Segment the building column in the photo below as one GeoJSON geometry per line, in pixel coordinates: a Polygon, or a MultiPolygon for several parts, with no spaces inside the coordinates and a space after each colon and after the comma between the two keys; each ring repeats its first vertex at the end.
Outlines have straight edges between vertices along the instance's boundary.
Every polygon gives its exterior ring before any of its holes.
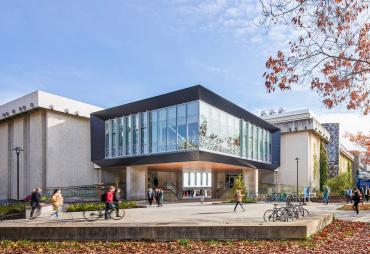
{"type": "Polygon", "coordinates": [[[147,167],[140,166],[136,166],[134,167],[126,167],[126,192],[127,200],[136,200],[145,199],[146,197],[146,181],[148,172],[147,167]]]}
{"type": "Polygon", "coordinates": [[[258,194],[258,169],[254,169],[248,168],[247,169],[243,169],[243,179],[248,193],[253,194],[258,194]]]}

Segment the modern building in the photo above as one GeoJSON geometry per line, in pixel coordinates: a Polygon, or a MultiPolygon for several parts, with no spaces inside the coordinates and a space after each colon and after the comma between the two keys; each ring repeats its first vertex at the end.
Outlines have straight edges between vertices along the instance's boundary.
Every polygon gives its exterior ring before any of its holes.
{"type": "Polygon", "coordinates": [[[328,174],[329,178],[338,176],[343,173],[352,171],[352,164],[354,161],[354,156],[341,144],[340,139],[341,141],[340,132],[340,127],[339,123],[324,123],[323,126],[329,131],[331,139],[329,143],[325,145],[328,153],[328,165],[329,163],[328,174]]]}
{"type": "Polygon", "coordinates": [[[280,165],[280,132],[278,128],[205,88],[199,85],[188,88],[142,100],[96,112],[91,114],[91,158],[93,162],[101,167],[101,173],[102,181],[118,183],[125,188],[127,199],[140,199],[145,198],[146,188],[158,186],[170,190],[179,198],[190,198],[197,195],[201,187],[205,189],[207,197],[222,198],[232,187],[238,175],[242,176],[249,193],[258,193],[258,172],[275,170],[280,165]]]}
{"type": "Polygon", "coordinates": [[[301,190],[304,187],[311,187],[311,190],[319,188],[320,180],[319,164],[320,158],[320,142],[328,143],[330,139],[330,134],[319,121],[313,112],[307,109],[290,111],[286,111],[282,108],[277,111],[275,110],[261,112],[261,117],[268,122],[280,128],[281,134],[281,150],[280,167],[276,170],[274,182],[280,191],[295,191],[297,183],[297,158],[299,159],[298,164],[298,184],[301,190]]]}
{"type": "Polygon", "coordinates": [[[90,155],[90,113],[101,110],[101,108],[41,91],[36,91],[0,106],[0,199],[17,198],[17,180],[19,176],[19,195],[22,200],[35,187],[49,188],[97,184],[99,177],[99,171],[94,168],[90,155]],[[17,173],[17,158],[14,147],[20,147],[24,150],[19,155],[19,175],[17,173]]]}

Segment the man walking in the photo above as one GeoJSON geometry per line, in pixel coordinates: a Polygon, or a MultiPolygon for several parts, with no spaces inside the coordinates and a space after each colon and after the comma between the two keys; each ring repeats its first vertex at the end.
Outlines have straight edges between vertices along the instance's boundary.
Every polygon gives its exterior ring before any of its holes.
{"type": "Polygon", "coordinates": [[[241,189],[237,189],[235,195],[236,204],[234,208],[234,212],[235,212],[238,205],[240,205],[240,206],[242,209],[244,213],[245,209],[243,207],[242,203],[242,199],[244,195],[243,196],[242,191],[241,189]]]}
{"type": "Polygon", "coordinates": [[[201,188],[199,193],[200,195],[200,199],[201,205],[203,205],[205,198],[205,190],[202,188],[201,188]]]}
{"type": "Polygon", "coordinates": [[[41,212],[41,208],[40,204],[41,198],[41,193],[42,189],[40,187],[36,187],[31,194],[31,208],[30,219],[34,219],[34,217],[33,217],[35,209],[37,209],[37,216],[36,214],[35,219],[41,212]]]}

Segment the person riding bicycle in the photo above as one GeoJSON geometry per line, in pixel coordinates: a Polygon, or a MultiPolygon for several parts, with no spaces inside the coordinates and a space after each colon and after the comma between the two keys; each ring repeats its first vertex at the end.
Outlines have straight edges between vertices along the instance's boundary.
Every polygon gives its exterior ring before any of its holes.
{"type": "Polygon", "coordinates": [[[108,217],[108,212],[113,209],[114,209],[114,203],[113,205],[114,197],[114,192],[115,188],[114,186],[110,186],[107,191],[107,192],[104,193],[103,197],[105,204],[105,215],[104,213],[105,220],[108,220],[109,216],[108,217]]]}

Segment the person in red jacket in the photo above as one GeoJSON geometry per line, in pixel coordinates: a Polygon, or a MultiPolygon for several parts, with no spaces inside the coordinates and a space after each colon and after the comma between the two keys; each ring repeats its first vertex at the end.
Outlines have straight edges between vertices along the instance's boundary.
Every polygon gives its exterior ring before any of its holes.
{"type": "Polygon", "coordinates": [[[107,189],[109,190],[104,194],[105,196],[105,220],[108,220],[108,212],[114,208],[113,204],[114,198],[114,193],[115,187],[111,186],[107,189]]]}

